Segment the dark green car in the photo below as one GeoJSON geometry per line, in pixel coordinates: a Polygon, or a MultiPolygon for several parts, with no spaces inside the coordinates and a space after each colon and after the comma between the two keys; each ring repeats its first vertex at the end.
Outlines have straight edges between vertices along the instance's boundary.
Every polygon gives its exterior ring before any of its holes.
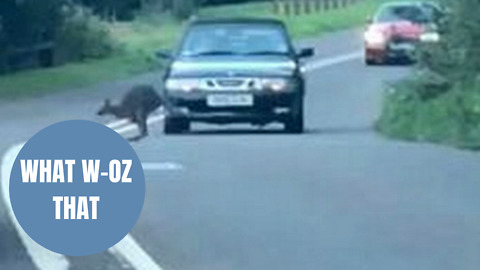
{"type": "Polygon", "coordinates": [[[189,130],[191,121],[219,124],[248,123],[261,126],[273,122],[283,123],[287,132],[302,133],[304,129],[303,105],[305,90],[305,86],[299,63],[300,58],[309,57],[314,54],[313,49],[304,49],[297,53],[293,47],[284,25],[281,21],[266,19],[219,19],[215,20],[196,21],[190,24],[177,50],[170,53],[163,52],[158,55],[171,59],[164,80],[163,95],[166,100],[167,114],[165,120],[165,133],[181,133],[189,130]]]}

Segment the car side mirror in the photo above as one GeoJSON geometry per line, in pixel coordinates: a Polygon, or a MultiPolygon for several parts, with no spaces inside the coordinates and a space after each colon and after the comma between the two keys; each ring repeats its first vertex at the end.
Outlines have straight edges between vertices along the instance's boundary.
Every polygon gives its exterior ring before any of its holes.
{"type": "Polygon", "coordinates": [[[173,57],[173,55],[171,51],[169,50],[159,50],[155,52],[155,56],[160,59],[172,59],[173,57]]]}
{"type": "Polygon", "coordinates": [[[297,55],[298,58],[306,58],[313,57],[315,55],[315,51],[314,48],[305,48],[301,50],[300,51],[297,55]]]}

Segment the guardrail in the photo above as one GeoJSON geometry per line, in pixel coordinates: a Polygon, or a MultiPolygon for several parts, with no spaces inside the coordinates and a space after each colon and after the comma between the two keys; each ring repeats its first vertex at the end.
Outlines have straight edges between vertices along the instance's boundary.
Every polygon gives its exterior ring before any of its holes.
{"type": "Polygon", "coordinates": [[[344,8],[351,5],[364,0],[272,0],[273,9],[275,14],[280,14],[289,16],[293,15],[295,16],[305,14],[318,13],[323,11],[327,11],[333,9],[337,9],[344,8]]]}

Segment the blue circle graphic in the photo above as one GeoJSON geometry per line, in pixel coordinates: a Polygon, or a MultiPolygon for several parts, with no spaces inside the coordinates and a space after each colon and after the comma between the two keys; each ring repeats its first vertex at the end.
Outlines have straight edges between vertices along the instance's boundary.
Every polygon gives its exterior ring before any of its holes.
{"type": "Polygon", "coordinates": [[[26,143],[18,155],[13,166],[10,181],[10,199],[14,213],[20,225],[29,236],[40,245],[54,252],[71,256],[83,256],[95,254],[104,251],[113,246],[125,237],[137,222],[143,206],[145,195],[145,180],[142,165],[134,150],[124,138],[111,129],[100,124],[88,121],[77,120],[58,123],[41,130],[26,143]],[[93,181],[98,176],[97,182],[93,181]]]}

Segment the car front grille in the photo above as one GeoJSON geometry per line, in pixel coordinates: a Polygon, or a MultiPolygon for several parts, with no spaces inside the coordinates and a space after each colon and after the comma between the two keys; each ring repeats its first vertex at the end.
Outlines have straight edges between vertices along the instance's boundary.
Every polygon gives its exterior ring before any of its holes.
{"type": "Polygon", "coordinates": [[[217,81],[216,79],[216,84],[221,87],[238,87],[244,84],[245,82],[245,80],[243,79],[218,79],[217,81]]]}
{"type": "Polygon", "coordinates": [[[417,39],[410,37],[406,37],[398,35],[391,37],[391,42],[394,43],[413,43],[417,42],[417,39]]]}
{"type": "Polygon", "coordinates": [[[257,90],[260,86],[259,79],[249,78],[210,78],[204,80],[203,88],[204,90],[219,91],[225,90],[240,91],[257,90]]]}

